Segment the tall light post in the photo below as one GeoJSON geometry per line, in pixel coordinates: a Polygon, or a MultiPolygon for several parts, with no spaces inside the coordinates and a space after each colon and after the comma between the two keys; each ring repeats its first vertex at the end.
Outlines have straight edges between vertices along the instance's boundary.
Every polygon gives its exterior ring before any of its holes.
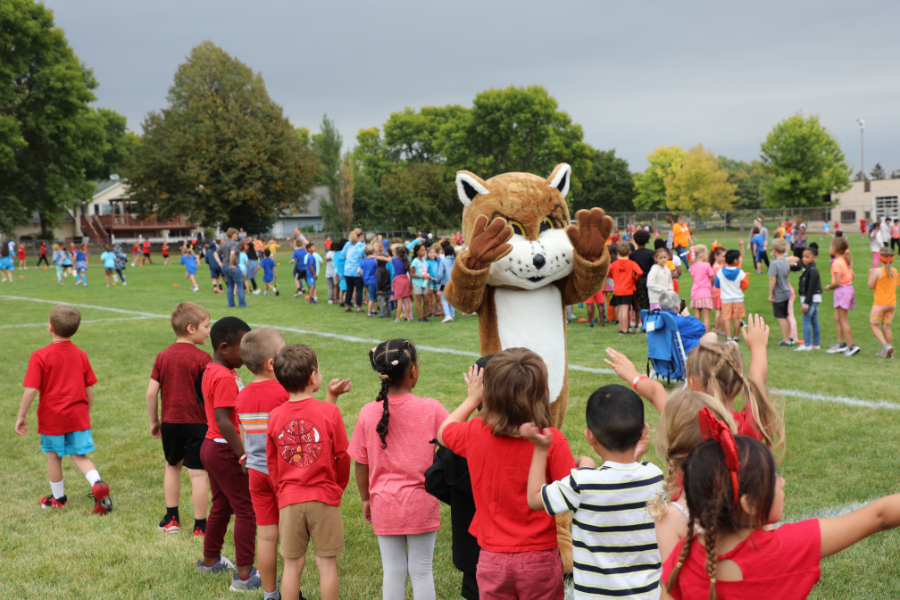
{"type": "Polygon", "coordinates": [[[865,123],[863,119],[857,119],[856,122],[860,129],[861,139],[861,171],[863,182],[867,180],[864,168],[864,131],[865,123]]]}

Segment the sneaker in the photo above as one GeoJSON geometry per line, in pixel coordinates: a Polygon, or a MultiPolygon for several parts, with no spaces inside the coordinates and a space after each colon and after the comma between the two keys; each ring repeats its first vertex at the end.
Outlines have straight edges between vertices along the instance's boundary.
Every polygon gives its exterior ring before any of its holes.
{"type": "Polygon", "coordinates": [[[810,351],[813,349],[811,345],[805,345],[801,344],[794,350],[797,351],[810,351]]]}
{"type": "Polygon", "coordinates": [[[446,323],[453,322],[453,317],[447,316],[440,322],[442,323],[446,323]]]}
{"type": "Polygon", "coordinates": [[[302,291],[298,290],[294,295],[295,298],[300,296],[302,293],[302,291]]]}
{"type": "Polygon", "coordinates": [[[192,289],[192,292],[199,292],[200,288],[196,286],[195,285],[192,289]]]}
{"type": "Polygon", "coordinates": [[[103,515],[112,511],[113,507],[110,495],[110,491],[108,485],[102,481],[98,481],[92,486],[91,491],[92,495],[95,501],[94,512],[96,514],[103,515]]]}
{"type": "Polygon", "coordinates": [[[228,559],[221,555],[218,562],[209,567],[205,566],[203,558],[195,562],[195,566],[198,573],[217,573],[228,570],[235,571],[236,569],[235,565],[228,559]]]}
{"type": "Polygon", "coordinates": [[[66,507],[67,497],[65,495],[58,499],[50,495],[40,499],[39,504],[42,509],[62,509],[66,507]]]}
{"type": "Polygon", "coordinates": [[[258,295],[260,294],[260,290],[258,289],[257,289],[252,292],[253,295],[258,295]]]}
{"type": "Polygon", "coordinates": [[[205,538],[205,531],[202,530],[199,526],[195,526],[195,528],[193,532],[193,536],[196,537],[205,538]]]}
{"type": "Polygon", "coordinates": [[[263,295],[266,296],[267,296],[268,292],[267,289],[264,293],[263,291],[263,295]]]}
{"type": "Polygon", "coordinates": [[[178,521],[173,517],[167,517],[162,520],[158,525],[158,529],[167,533],[168,534],[177,534],[180,530],[178,521]]]}
{"type": "Polygon", "coordinates": [[[846,348],[844,352],[844,355],[849,357],[859,352],[860,348],[859,347],[855,345],[851,345],[846,348]]]}
{"type": "Polygon", "coordinates": [[[813,350],[821,350],[821,346],[819,345],[812,345],[811,348],[813,350]]]}
{"type": "Polygon", "coordinates": [[[279,292],[276,288],[275,293],[276,294],[274,295],[279,296],[279,292]]]}
{"type": "Polygon", "coordinates": [[[886,359],[887,358],[891,358],[893,357],[894,349],[892,346],[889,345],[888,344],[884,350],[886,359]]]}
{"type": "Polygon", "coordinates": [[[830,354],[843,353],[846,351],[847,347],[845,343],[838,343],[826,350],[826,353],[830,354]]]}
{"type": "Polygon", "coordinates": [[[242,579],[235,573],[233,574],[230,589],[232,591],[244,591],[260,589],[262,584],[260,575],[257,569],[253,569],[253,570],[247,579],[242,579]]]}
{"type": "Polygon", "coordinates": [[[781,347],[791,348],[795,345],[793,341],[781,341],[779,345],[781,347]]]}

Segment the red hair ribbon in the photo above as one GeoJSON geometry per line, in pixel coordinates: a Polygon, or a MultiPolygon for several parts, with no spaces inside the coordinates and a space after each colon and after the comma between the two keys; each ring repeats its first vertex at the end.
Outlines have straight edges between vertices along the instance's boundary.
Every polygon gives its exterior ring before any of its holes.
{"type": "Polygon", "coordinates": [[[737,506],[739,502],[738,472],[740,467],[738,450],[734,436],[726,424],[716,418],[714,414],[707,406],[699,411],[699,425],[701,436],[705,439],[714,439],[721,447],[724,454],[726,465],[730,471],[733,485],[734,505],[737,506]]]}

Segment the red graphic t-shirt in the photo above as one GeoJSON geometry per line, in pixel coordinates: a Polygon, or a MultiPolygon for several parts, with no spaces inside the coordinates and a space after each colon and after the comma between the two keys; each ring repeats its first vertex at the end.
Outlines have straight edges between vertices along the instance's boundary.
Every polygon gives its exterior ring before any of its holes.
{"type": "Polygon", "coordinates": [[[222,439],[222,435],[216,422],[215,413],[215,408],[231,408],[230,419],[236,431],[239,431],[238,415],[235,407],[238,394],[243,387],[240,377],[236,375],[234,371],[210,361],[205,370],[202,382],[202,392],[205,400],[204,404],[208,428],[205,439],[222,439]]]}
{"type": "Polygon", "coordinates": [[[38,433],[44,435],[62,435],[91,428],[88,402],[86,396],[86,388],[96,384],[97,380],[85,352],[69,341],[60,341],[35,351],[30,358],[23,386],[39,390],[39,402],[37,410],[38,426],[38,433]]]}
{"type": "Polygon", "coordinates": [[[184,423],[207,424],[207,417],[203,402],[202,381],[205,368],[211,361],[210,355],[189,343],[176,342],[162,352],[158,354],[150,378],[160,383],[161,403],[161,421],[168,423],[184,423]]]}
{"type": "Polygon", "coordinates": [[[308,398],[297,401],[288,401],[270,412],[266,445],[266,459],[269,476],[276,490],[279,509],[287,505],[313,501],[318,501],[333,506],[339,506],[342,494],[349,480],[351,458],[347,452],[348,442],[345,426],[338,407],[328,403],[308,398]]]}
{"type": "Polygon", "coordinates": [[[143,252],[147,255],[150,251],[150,242],[146,239],[143,243],[143,252]]]}

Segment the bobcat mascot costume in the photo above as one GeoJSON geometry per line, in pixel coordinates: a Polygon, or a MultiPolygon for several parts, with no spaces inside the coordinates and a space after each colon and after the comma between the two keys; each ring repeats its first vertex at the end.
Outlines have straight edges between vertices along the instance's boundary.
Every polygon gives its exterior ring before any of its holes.
{"type": "MultiPolygon", "coordinates": [[[[489,355],[511,347],[525,347],[539,354],[547,365],[552,425],[561,430],[568,404],[566,327],[565,306],[584,302],[602,288],[608,272],[609,260],[606,243],[614,224],[600,208],[577,212],[577,226],[571,224],[565,198],[570,187],[571,167],[564,163],[558,165],[547,179],[525,173],[505,173],[484,181],[469,171],[458,171],[456,179],[457,190],[463,206],[463,232],[468,244],[457,260],[445,292],[448,302],[464,313],[478,313],[481,355],[489,355]]],[[[557,517],[558,533],[565,572],[572,572],[571,515],[557,517]]]]}

